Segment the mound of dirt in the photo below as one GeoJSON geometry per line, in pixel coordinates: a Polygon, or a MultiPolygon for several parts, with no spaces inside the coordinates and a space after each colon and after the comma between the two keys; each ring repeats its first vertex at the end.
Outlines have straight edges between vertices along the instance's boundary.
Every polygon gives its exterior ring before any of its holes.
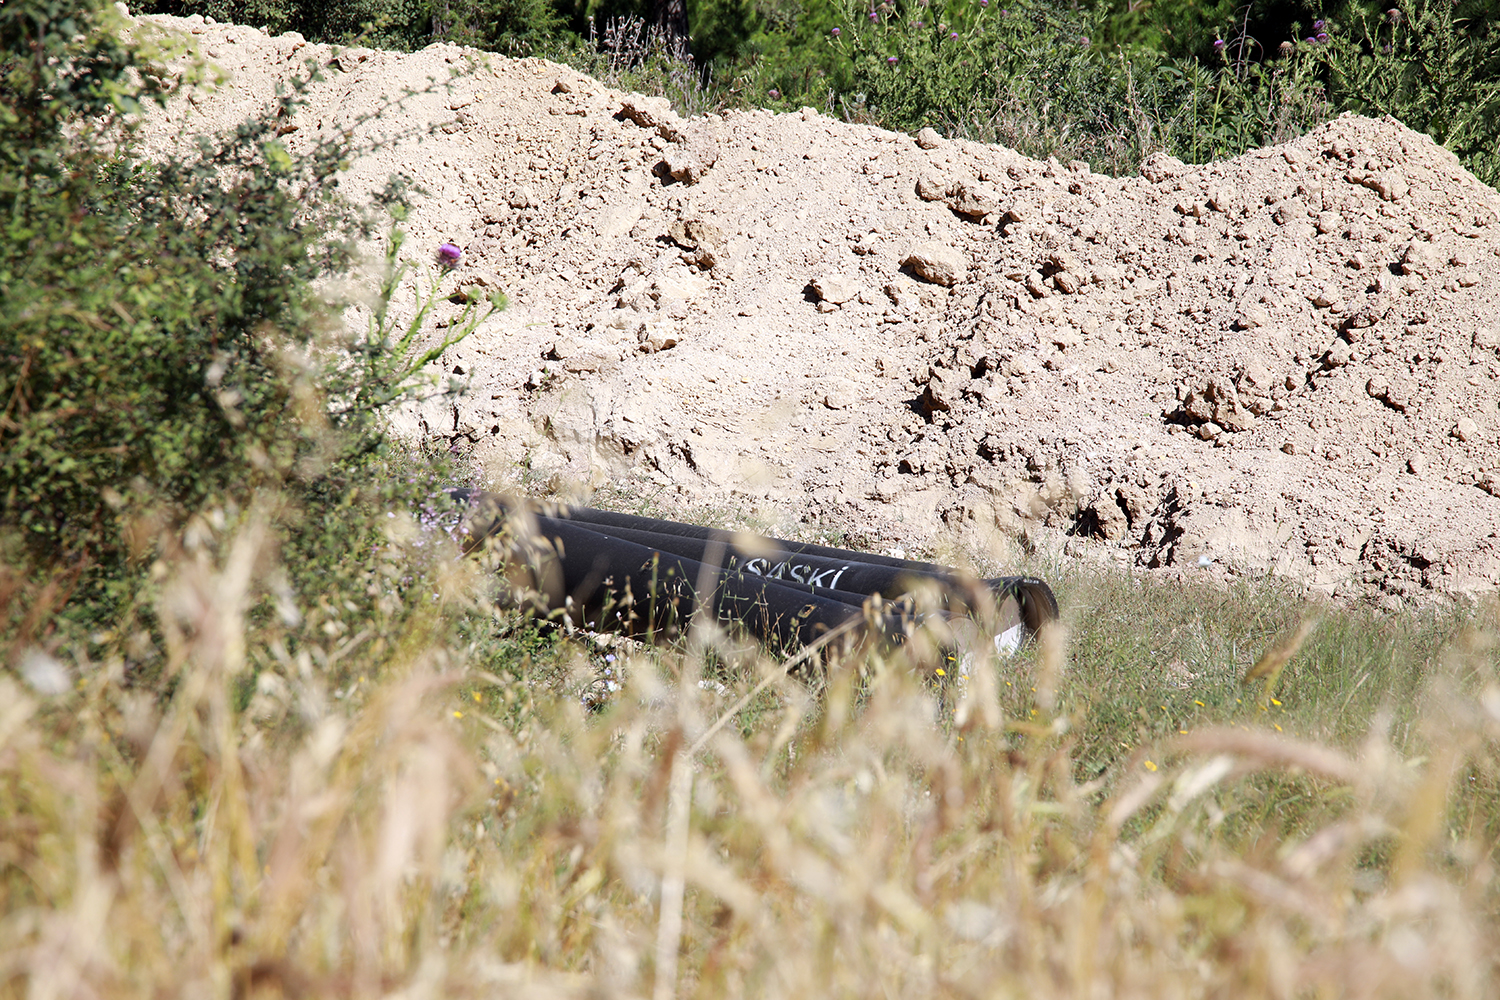
{"type": "Polygon", "coordinates": [[[470,445],[498,483],[520,479],[578,494],[621,476],[754,512],[784,532],[798,521],[841,527],[866,544],[923,548],[998,534],[1026,544],[1061,538],[1071,550],[1206,576],[1275,571],[1337,594],[1473,593],[1495,587],[1500,569],[1500,196],[1465,172],[1452,154],[1395,121],[1344,117],[1294,142],[1196,168],[1160,156],[1138,177],[1116,179],[997,147],[842,123],[819,115],[747,112],[682,120],[661,100],[620,93],[562,66],[437,45],[411,55],[310,45],[250,28],[160,17],[144,20],[189,33],[230,79],[153,115],[147,126],[161,147],[253,114],[309,59],[324,69],[284,136],[289,145],[344,128],[387,143],[351,165],[344,186],[357,197],[404,169],[427,189],[407,223],[411,255],[431,275],[441,241],[466,249],[452,282],[503,287],[514,303],[444,360],[471,388],[456,408],[411,414],[422,433],[470,445]],[[374,122],[384,100],[440,82],[374,122]]]}

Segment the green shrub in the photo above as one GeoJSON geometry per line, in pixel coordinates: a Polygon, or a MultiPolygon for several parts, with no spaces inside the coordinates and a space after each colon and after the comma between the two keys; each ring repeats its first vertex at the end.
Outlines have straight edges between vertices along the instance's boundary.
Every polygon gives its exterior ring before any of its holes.
{"type": "Polygon", "coordinates": [[[1163,83],[1149,104],[1162,137],[1162,146],[1188,162],[1197,163],[1234,156],[1251,148],[1289,141],[1335,115],[1336,109],[1327,97],[1316,63],[1297,51],[1289,58],[1264,59],[1254,41],[1239,35],[1217,47],[1210,66],[1193,59],[1159,66],[1156,73],[1163,83]]]}
{"type": "Polygon", "coordinates": [[[1424,132],[1459,156],[1469,170],[1490,185],[1500,184],[1500,25],[1493,18],[1469,19],[1449,0],[1411,0],[1398,6],[1353,2],[1327,24],[1327,42],[1310,48],[1327,82],[1330,98],[1339,108],[1373,116],[1392,115],[1415,130],[1424,132]]]}
{"type": "Polygon", "coordinates": [[[752,46],[756,20],[755,5],[749,0],[690,0],[687,5],[692,50],[696,64],[711,68],[721,77],[752,46]]]}
{"type": "Polygon", "coordinates": [[[1207,53],[1221,25],[1238,21],[1251,13],[1256,5],[1237,0],[1137,0],[1129,3],[1098,5],[1103,15],[1094,40],[1108,47],[1119,46],[1152,49],[1174,58],[1186,58],[1207,53]]]}
{"type": "Polygon", "coordinates": [[[555,43],[565,23],[562,15],[549,0],[459,0],[455,2],[429,0],[421,5],[431,12],[425,23],[430,26],[430,36],[422,42],[441,40],[515,56],[536,54],[555,43]]]}
{"type": "MultiPolygon", "coordinates": [[[[876,6],[848,6],[833,44],[848,66],[853,83],[839,98],[846,111],[904,131],[930,125],[952,135],[1004,143],[1033,156],[1081,157],[1110,172],[1133,171],[1146,156],[1161,149],[1191,162],[1204,162],[1293,138],[1341,111],[1396,117],[1457,153],[1472,172],[1493,185],[1500,174],[1500,25],[1462,16],[1464,7],[1424,0],[1383,12],[1352,3],[1340,17],[1312,22],[1304,39],[1267,50],[1255,39],[1228,30],[1214,40],[1209,59],[1173,58],[1156,46],[1099,44],[1100,39],[1121,37],[1118,14],[1025,0],[927,0],[884,0],[876,6]]],[[[1135,35],[1166,45],[1149,32],[1135,35]]]]}
{"type": "Polygon", "coordinates": [[[667,97],[681,114],[690,115],[713,111],[724,106],[724,94],[670,34],[637,16],[632,15],[606,20],[602,30],[590,19],[587,37],[567,39],[556,44],[545,53],[546,57],[566,64],[614,88],[667,97]]]}
{"type": "Polygon", "coordinates": [[[1172,60],[1156,49],[1111,47],[1097,43],[1109,26],[1106,11],[1074,9],[1028,0],[950,0],[895,4],[887,0],[872,9],[851,7],[835,41],[851,69],[854,84],[842,100],[851,114],[865,114],[887,127],[911,130],[930,125],[950,135],[1003,143],[1032,156],[1087,160],[1094,168],[1116,173],[1134,171],[1147,156],[1162,150],[1196,163],[1289,137],[1328,114],[1302,64],[1261,64],[1249,58],[1226,59],[1212,69],[1192,59],[1172,60]]]}
{"type": "Polygon", "coordinates": [[[848,53],[860,99],[886,123],[906,130],[928,125],[953,133],[970,126],[992,124],[989,108],[998,108],[1007,97],[1086,101],[1098,85],[1099,62],[1077,57],[1089,47],[1087,14],[1060,13],[1044,5],[1023,2],[1012,9],[1002,9],[998,0],[946,0],[938,3],[880,3],[865,11],[861,5],[847,8],[847,27],[839,31],[838,45],[848,53]]]}
{"type": "Polygon", "coordinates": [[[331,146],[295,162],[277,142],[270,118],[244,126],[218,149],[204,147],[195,158],[155,163],[131,155],[131,128],[122,116],[137,109],[141,96],[128,82],[135,55],[91,17],[65,18],[62,3],[28,0],[0,11],[6,58],[0,206],[8,225],[0,252],[0,313],[5,316],[3,389],[7,404],[0,448],[6,528],[20,532],[32,556],[45,564],[78,560],[109,566],[119,559],[120,513],[156,503],[193,510],[228,486],[285,468],[293,456],[282,453],[288,384],[278,371],[267,329],[304,330],[312,312],[306,282],[347,259],[347,244],[324,240],[325,227],[337,214],[330,183],[344,150],[331,146]],[[48,79],[46,65],[81,67],[62,81],[48,79]],[[109,45],[109,60],[80,57],[109,45]]]}
{"type": "Polygon", "coordinates": [[[845,20],[841,5],[824,0],[764,0],[756,6],[756,21],[746,49],[746,62],[738,68],[743,78],[741,89],[746,101],[783,110],[811,106],[833,114],[839,110],[839,98],[854,85],[848,64],[832,43],[831,31],[845,20]]]}
{"type": "MultiPolygon", "coordinates": [[[[0,540],[7,563],[28,566],[38,579],[72,580],[71,613],[82,623],[110,619],[132,604],[164,539],[209,511],[231,519],[274,496],[299,567],[313,577],[382,534],[374,519],[342,516],[335,526],[295,515],[332,499],[383,518],[399,489],[409,498],[430,492],[431,484],[392,477],[391,468],[407,462],[386,438],[379,413],[408,394],[412,376],[446,345],[416,356],[412,348],[426,311],[399,333],[384,310],[402,273],[390,270],[371,328],[352,344],[341,341],[339,313],[314,291],[313,281],[351,268],[356,238],[372,235],[378,214],[349,205],[335,190],[339,170],[358,150],[345,134],[295,155],[277,140],[277,121],[292,111],[310,78],[302,77],[266,112],[179,158],[150,160],[138,149],[131,114],[171,89],[143,43],[121,41],[112,9],[99,4],[83,12],[58,0],[18,0],[1,9],[0,168],[0,390],[6,402],[0,429],[0,540]]],[[[373,207],[401,211],[401,183],[392,182],[373,207]]],[[[479,319],[478,304],[449,331],[459,337],[479,319]]],[[[61,606],[70,596],[53,589],[46,600],[61,606]]]]}

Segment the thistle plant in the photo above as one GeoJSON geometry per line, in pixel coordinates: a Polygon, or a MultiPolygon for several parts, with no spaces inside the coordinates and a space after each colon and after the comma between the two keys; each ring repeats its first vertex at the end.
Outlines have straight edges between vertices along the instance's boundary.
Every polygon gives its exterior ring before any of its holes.
{"type": "Polygon", "coordinates": [[[1327,84],[1330,101],[1341,108],[1372,116],[1391,115],[1456,153],[1471,172],[1490,185],[1500,184],[1500,22],[1461,18],[1454,4],[1441,0],[1404,0],[1399,5],[1350,3],[1339,18],[1328,21],[1328,43],[1311,54],[1327,84]]]}

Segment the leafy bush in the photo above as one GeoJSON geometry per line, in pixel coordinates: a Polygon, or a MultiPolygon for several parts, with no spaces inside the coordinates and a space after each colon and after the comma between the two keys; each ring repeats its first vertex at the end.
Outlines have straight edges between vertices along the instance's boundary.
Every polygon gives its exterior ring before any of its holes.
{"type": "Polygon", "coordinates": [[[1184,84],[1178,97],[1184,102],[1182,112],[1173,119],[1174,128],[1168,146],[1185,160],[1197,163],[1232,156],[1254,147],[1288,141],[1336,114],[1314,62],[1303,57],[1263,59],[1257,43],[1242,34],[1216,45],[1213,70],[1192,61],[1179,71],[1184,84]]]}
{"type": "Polygon", "coordinates": [[[691,28],[690,39],[695,62],[721,77],[731,72],[731,68],[752,46],[756,23],[755,5],[749,0],[691,0],[687,4],[687,14],[691,28]]]}
{"type": "Polygon", "coordinates": [[[755,7],[754,28],[746,45],[744,61],[735,68],[741,78],[737,83],[743,99],[752,104],[789,110],[809,105],[830,113],[838,113],[840,96],[848,91],[853,82],[846,62],[832,45],[830,31],[842,23],[843,11],[839,4],[825,0],[764,0],[755,7]]]}
{"type": "Polygon", "coordinates": [[[280,146],[270,121],[244,127],[224,146],[188,160],[152,163],[130,156],[130,127],[122,116],[139,107],[127,77],[134,55],[91,19],[65,18],[62,3],[9,4],[0,14],[7,65],[4,106],[9,125],[0,144],[5,170],[0,206],[9,225],[0,252],[0,309],[7,318],[3,391],[7,400],[0,463],[7,527],[20,532],[33,556],[43,562],[113,563],[119,558],[120,512],[158,503],[192,510],[233,482],[286,465],[292,456],[272,453],[266,446],[283,441],[287,391],[261,327],[304,328],[311,312],[305,282],[348,255],[346,246],[323,241],[324,224],[333,212],[329,185],[342,148],[295,163],[280,146]],[[65,80],[48,79],[50,65],[80,67],[65,80]],[[79,58],[107,43],[113,46],[110,60],[79,58]]]}
{"type": "Polygon", "coordinates": [[[1465,18],[1455,4],[1425,0],[1382,11],[1351,3],[1339,17],[1313,21],[1301,41],[1280,42],[1271,50],[1239,29],[1215,37],[1206,60],[1171,57],[1159,47],[1099,45],[1099,40],[1120,35],[1118,22],[1105,8],[1080,9],[1031,0],[923,0],[883,0],[877,5],[849,7],[830,39],[849,67],[853,82],[838,99],[848,112],[906,131],[930,125],[950,134],[1005,143],[1034,156],[1081,157],[1110,172],[1133,171],[1144,157],[1160,149],[1195,163],[1290,139],[1342,111],[1394,116],[1454,151],[1475,174],[1492,184],[1500,177],[1500,25],[1465,18]]]}
{"type": "MultiPolygon", "coordinates": [[[[431,491],[429,483],[391,474],[405,460],[386,438],[379,413],[408,394],[412,375],[443,349],[415,354],[416,324],[396,334],[384,309],[402,275],[391,270],[369,331],[353,344],[341,343],[336,311],[314,291],[314,280],[352,267],[355,239],[372,234],[378,216],[347,204],[335,191],[338,170],[357,151],[348,137],[332,137],[295,156],[278,140],[277,123],[296,106],[303,77],[270,110],[182,158],[146,159],[137,148],[131,112],[171,91],[144,43],[122,41],[112,9],[46,0],[18,0],[0,10],[5,76],[0,95],[0,208],[5,228],[0,246],[0,389],[6,402],[0,429],[0,545],[9,564],[28,566],[37,580],[68,580],[68,588],[45,590],[45,604],[67,605],[80,624],[110,620],[138,602],[161,543],[211,511],[231,522],[273,496],[300,571],[316,578],[353,551],[376,548],[385,528],[366,515],[324,525],[318,512],[301,521],[296,513],[331,500],[379,516],[431,491]]],[[[376,208],[401,210],[401,183],[376,197],[376,208]]],[[[477,303],[450,331],[460,337],[481,317],[477,303]]]]}
{"type": "Polygon", "coordinates": [[[564,25],[564,16],[547,0],[462,0],[451,3],[431,2],[431,37],[515,56],[535,54],[555,42],[564,25]]]}
{"type": "Polygon", "coordinates": [[[263,27],[275,34],[296,30],[312,41],[345,43],[358,39],[370,45],[410,51],[433,41],[439,27],[463,23],[463,13],[479,8],[484,0],[460,0],[459,4],[440,3],[435,0],[352,0],[336,2],[329,0],[153,0],[134,8],[140,13],[211,17],[217,21],[263,27]]]}
{"type": "Polygon", "coordinates": [[[296,31],[315,42],[348,43],[353,42],[383,48],[411,51],[436,41],[447,41],[514,55],[526,55],[555,41],[566,20],[557,5],[547,0],[353,0],[347,3],[324,0],[151,0],[139,8],[142,12],[180,16],[200,15],[220,21],[264,27],[273,33],[296,31]]]}
{"type": "Polygon", "coordinates": [[[884,121],[907,130],[927,124],[949,133],[993,124],[995,110],[1010,100],[1037,104],[1041,116],[1052,117],[1048,103],[1059,99],[1069,104],[1055,117],[1076,117],[1075,111],[1093,96],[1109,73],[1101,62],[1079,57],[1089,48],[1092,19],[1084,12],[1060,11],[1024,0],[1012,10],[986,0],[941,0],[937,3],[919,3],[882,2],[865,11],[858,6],[847,9],[848,20],[836,39],[851,63],[856,86],[866,105],[884,121]]]}
{"type": "Polygon", "coordinates": [[[1219,28],[1247,16],[1256,8],[1270,6],[1263,3],[1247,3],[1243,0],[1154,0],[1145,3],[1137,2],[1106,6],[1094,41],[1107,47],[1121,46],[1131,49],[1152,49],[1173,58],[1184,58],[1207,54],[1219,28]]]}

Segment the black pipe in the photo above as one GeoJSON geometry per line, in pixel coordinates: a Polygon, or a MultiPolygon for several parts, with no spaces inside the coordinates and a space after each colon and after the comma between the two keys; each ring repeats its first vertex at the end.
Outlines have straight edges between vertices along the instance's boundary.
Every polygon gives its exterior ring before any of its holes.
{"type": "Polygon", "coordinates": [[[690,616],[700,609],[700,594],[705,596],[702,609],[724,624],[737,624],[761,641],[788,650],[813,643],[836,630],[849,636],[844,649],[873,636],[882,642],[901,642],[917,624],[906,608],[874,599],[849,601],[788,587],[739,570],[728,570],[653,547],[606,535],[566,520],[518,516],[499,533],[505,568],[516,600],[544,616],[564,615],[579,627],[639,636],[675,636],[686,629],[690,616]]]}
{"type": "Polygon", "coordinates": [[[978,606],[983,595],[994,601],[1001,631],[1019,624],[1027,636],[1058,616],[1055,598],[1045,582],[1022,576],[979,581],[943,566],[784,540],[743,535],[699,526],[579,507],[512,503],[494,494],[458,489],[449,494],[471,509],[466,525],[470,549],[497,534],[506,538],[505,571],[541,614],[567,613],[578,625],[609,631],[669,633],[681,627],[696,605],[698,589],[704,587],[711,613],[722,622],[739,622],[761,641],[805,645],[840,627],[862,636],[872,628],[883,641],[899,641],[914,628],[911,594],[933,586],[954,615],[978,606]]]}

